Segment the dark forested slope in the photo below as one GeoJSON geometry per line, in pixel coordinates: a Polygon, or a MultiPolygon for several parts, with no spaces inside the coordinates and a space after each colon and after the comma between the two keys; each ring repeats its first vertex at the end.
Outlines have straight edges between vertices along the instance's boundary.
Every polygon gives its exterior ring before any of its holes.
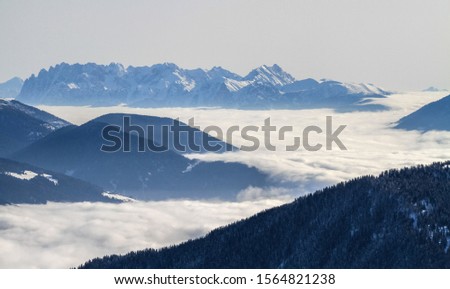
{"type": "Polygon", "coordinates": [[[361,177],[348,182],[339,184],[298,199],[292,203],[260,213],[250,218],[213,231],[203,238],[160,250],[147,249],[143,251],[130,253],[124,256],[110,256],[88,262],[80,268],[450,268],[450,167],[448,162],[397,170],[390,170],[377,177],[369,176],[361,177]]]}
{"type": "Polygon", "coordinates": [[[11,204],[44,204],[48,202],[110,202],[119,203],[120,201],[111,198],[104,194],[105,191],[99,187],[71,177],[30,165],[0,158],[0,205],[11,204]]]}

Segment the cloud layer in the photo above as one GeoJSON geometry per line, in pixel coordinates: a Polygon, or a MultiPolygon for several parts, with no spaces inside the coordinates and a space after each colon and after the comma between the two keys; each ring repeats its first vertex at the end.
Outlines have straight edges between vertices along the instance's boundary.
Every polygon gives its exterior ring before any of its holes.
{"type": "MultiPolygon", "coordinates": [[[[241,128],[247,125],[262,126],[265,119],[270,117],[272,124],[278,126],[293,126],[295,132],[286,134],[285,140],[270,139],[277,147],[277,152],[268,151],[263,147],[253,152],[228,153],[222,154],[193,155],[189,157],[209,161],[219,160],[239,162],[254,166],[268,173],[278,180],[298,183],[293,194],[297,196],[312,192],[325,186],[366,174],[377,174],[384,170],[417,164],[450,159],[450,132],[430,132],[423,134],[413,131],[403,131],[392,128],[394,123],[404,116],[416,110],[422,106],[445,96],[445,92],[431,93],[414,92],[393,95],[384,99],[376,99],[375,102],[391,107],[389,111],[340,113],[327,109],[305,110],[273,110],[257,111],[217,109],[194,109],[188,108],[150,109],[119,107],[93,108],[55,107],[42,106],[41,108],[77,124],[81,124],[93,118],[109,112],[124,112],[178,118],[186,123],[194,116],[196,125],[204,128],[210,125],[220,126],[225,131],[236,124],[241,128]],[[341,151],[335,145],[332,151],[321,150],[316,152],[307,151],[303,149],[293,152],[286,151],[285,147],[292,144],[294,136],[301,137],[304,127],[315,125],[325,129],[326,116],[333,116],[333,128],[343,125],[347,126],[339,137],[349,150],[341,151]]],[[[233,146],[251,145],[236,132],[233,136],[233,146]]],[[[310,143],[324,142],[324,136],[312,133],[310,143]]],[[[253,134],[263,143],[264,135],[261,131],[253,134]]]]}
{"type": "Polygon", "coordinates": [[[158,248],[201,236],[215,228],[249,216],[264,209],[279,205],[288,200],[267,200],[255,202],[222,203],[194,201],[139,202],[122,204],[86,203],[75,203],[71,204],[53,203],[40,205],[0,206],[0,268],[67,268],[79,265],[91,258],[102,256],[107,254],[122,253],[147,248],[158,248]]]}
{"type": "MultiPolygon", "coordinates": [[[[272,123],[278,126],[292,125],[295,129],[291,136],[301,136],[302,129],[309,125],[324,126],[326,115],[332,115],[334,126],[347,125],[340,138],[349,150],[343,151],[339,150],[311,152],[303,150],[287,153],[283,148],[293,140],[288,137],[284,141],[270,140],[281,149],[271,153],[264,148],[250,153],[241,152],[235,153],[196,155],[189,156],[207,161],[219,160],[240,162],[255,166],[281,181],[297,183],[293,188],[248,188],[240,192],[238,199],[241,203],[220,203],[196,201],[174,201],[120,204],[58,204],[0,207],[0,268],[64,268],[77,265],[93,257],[151,247],[156,248],[203,235],[212,229],[251,215],[261,210],[286,202],[289,198],[273,201],[264,199],[289,195],[298,196],[313,192],[325,186],[366,174],[377,174],[386,169],[450,159],[450,132],[433,132],[423,133],[392,129],[396,121],[425,104],[443,97],[444,93],[409,93],[396,95],[376,101],[391,107],[390,111],[341,113],[323,109],[291,111],[287,110],[255,111],[212,109],[136,109],[124,107],[93,108],[87,107],[41,107],[41,108],[79,125],[97,116],[111,112],[123,112],[172,117],[187,122],[189,118],[195,117],[196,124],[203,128],[209,125],[216,125],[226,129],[234,125],[262,125],[267,117],[271,117],[272,123]]],[[[233,144],[238,146],[249,143],[236,134],[233,144]]],[[[323,141],[323,137],[319,136],[310,141],[323,141]]],[[[260,131],[257,135],[263,141],[263,135],[260,131]]]]}

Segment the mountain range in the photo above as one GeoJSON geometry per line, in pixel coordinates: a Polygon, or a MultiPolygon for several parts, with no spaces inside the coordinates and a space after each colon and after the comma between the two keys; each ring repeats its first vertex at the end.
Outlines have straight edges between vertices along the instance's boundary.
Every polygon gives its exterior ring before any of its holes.
{"type": "MultiPolygon", "coordinates": [[[[70,195],[79,189],[85,190],[76,182],[88,183],[102,192],[111,191],[107,198],[113,198],[115,194],[131,195],[140,200],[157,200],[175,198],[206,199],[221,199],[234,200],[240,191],[250,186],[263,187],[274,184],[267,175],[252,167],[237,163],[227,162],[203,162],[185,157],[185,153],[234,152],[236,148],[193,127],[174,119],[130,114],[108,114],[92,120],[78,127],[45,112],[15,100],[0,100],[0,155],[9,159],[2,159],[2,163],[19,162],[13,170],[7,171],[17,175],[25,175],[27,171],[32,172],[32,181],[12,179],[10,174],[3,175],[2,191],[0,191],[0,201],[12,203],[22,200],[26,203],[60,200],[70,200],[59,195],[67,191],[62,185],[54,187],[44,182],[41,175],[58,175],[58,179],[68,180],[74,185],[70,195]],[[101,150],[102,146],[108,146],[109,142],[102,133],[106,126],[118,129],[110,134],[120,140],[120,147],[115,151],[101,150]],[[177,134],[171,129],[176,126],[184,132],[177,134]],[[129,151],[124,150],[126,142],[130,146],[129,151]],[[12,196],[15,192],[19,192],[15,200],[12,196]],[[36,186],[35,193],[31,191],[32,185],[36,186]],[[179,145],[187,148],[181,151],[179,145]],[[187,143],[194,146],[188,148],[187,143]]],[[[78,200],[94,189],[89,189],[71,199],[78,200]]],[[[84,201],[99,200],[88,196],[84,201]]]]}
{"type": "Polygon", "coordinates": [[[126,68],[120,64],[100,65],[92,63],[82,64],[72,64],[62,63],[45,70],[41,70],[37,76],[33,75],[25,81],[17,99],[28,104],[65,105],[83,105],[104,106],[127,105],[133,107],[217,107],[247,109],[286,109],[327,107],[348,110],[364,110],[385,109],[380,105],[372,104],[366,99],[384,97],[390,93],[371,84],[351,84],[328,80],[317,81],[312,79],[297,80],[278,65],[268,66],[264,65],[253,70],[245,77],[216,66],[210,70],[198,69],[183,69],[174,64],[168,63],[139,67],[130,66],[126,68]]]}
{"type": "Polygon", "coordinates": [[[416,130],[425,132],[432,130],[437,130],[450,131],[450,95],[449,95],[439,100],[426,105],[414,112],[404,117],[397,122],[396,128],[410,130],[416,130]]]}
{"type": "MultiPolygon", "coordinates": [[[[102,134],[104,128],[111,125],[117,125],[126,117],[130,118],[132,124],[151,125],[161,131],[161,125],[175,122],[186,127],[188,126],[175,120],[163,118],[124,114],[109,114],[90,121],[80,126],[66,126],[33,143],[9,156],[13,160],[24,162],[86,181],[112,192],[126,195],[143,200],[152,200],[178,198],[210,199],[214,198],[232,200],[242,190],[250,186],[263,187],[268,186],[272,183],[267,175],[252,167],[237,163],[227,162],[202,162],[186,158],[182,153],[170,147],[161,151],[156,151],[146,146],[149,143],[160,146],[160,141],[147,135],[139,135],[122,129],[116,136],[121,138],[122,144],[130,144],[129,151],[124,151],[123,147],[113,152],[101,151],[102,145],[108,145],[102,134]],[[140,145],[144,145],[143,150],[140,150],[140,145]]],[[[222,151],[234,150],[232,146],[213,138],[218,145],[222,145],[222,151]]],[[[201,144],[201,139],[207,135],[198,130],[197,139],[201,144]]],[[[200,152],[206,152],[205,147],[200,147],[200,152]]],[[[187,142],[182,136],[180,142],[187,142]]]]}
{"type": "Polygon", "coordinates": [[[157,250],[151,249],[131,253],[121,256],[114,255],[95,259],[83,264],[80,268],[127,268],[147,269],[191,268],[228,269],[251,268],[255,269],[300,268],[450,268],[450,166],[449,162],[387,171],[377,177],[365,176],[318,191],[313,194],[300,198],[291,203],[259,213],[252,217],[213,231],[202,238],[188,241],[179,245],[157,250]]]}

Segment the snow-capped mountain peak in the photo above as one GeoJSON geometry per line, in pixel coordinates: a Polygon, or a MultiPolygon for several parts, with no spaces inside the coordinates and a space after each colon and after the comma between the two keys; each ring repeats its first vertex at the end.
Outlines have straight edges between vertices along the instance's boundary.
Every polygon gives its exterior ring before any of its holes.
{"type": "Polygon", "coordinates": [[[250,80],[254,82],[265,84],[267,83],[274,86],[283,86],[294,82],[295,78],[288,73],[284,71],[281,67],[276,64],[272,66],[263,65],[251,71],[244,79],[246,80],[250,80]]]}

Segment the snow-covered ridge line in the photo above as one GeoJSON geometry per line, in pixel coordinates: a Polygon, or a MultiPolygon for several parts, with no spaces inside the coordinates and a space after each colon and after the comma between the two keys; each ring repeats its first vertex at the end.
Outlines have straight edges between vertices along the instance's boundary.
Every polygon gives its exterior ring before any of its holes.
{"type": "Polygon", "coordinates": [[[156,64],[151,66],[135,67],[131,66],[124,68],[122,64],[113,63],[109,65],[98,65],[94,63],[80,64],[72,64],[62,63],[45,70],[41,70],[37,76],[33,75],[26,80],[17,99],[31,104],[62,105],[74,105],[113,106],[123,103],[129,106],[138,107],[213,107],[262,108],[290,108],[307,103],[317,103],[321,106],[321,100],[333,98],[337,102],[346,104],[350,102],[356,103],[358,98],[365,96],[370,97],[381,97],[390,93],[371,84],[344,83],[328,80],[316,81],[311,79],[303,80],[297,80],[279,66],[275,64],[271,66],[263,65],[242,76],[220,67],[214,67],[210,69],[185,69],[171,63],[156,64]]]}
{"type": "Polygon", "coordinates": [[[54,130],[70,125],[68,122],[55,116],[50,114],[35,107],[27,105],[14,99],[6,98],[0,98],[0,109],[8,109],[23,113],[40,121],[45,122],[41,125],[51,130],[54,130]]]}

